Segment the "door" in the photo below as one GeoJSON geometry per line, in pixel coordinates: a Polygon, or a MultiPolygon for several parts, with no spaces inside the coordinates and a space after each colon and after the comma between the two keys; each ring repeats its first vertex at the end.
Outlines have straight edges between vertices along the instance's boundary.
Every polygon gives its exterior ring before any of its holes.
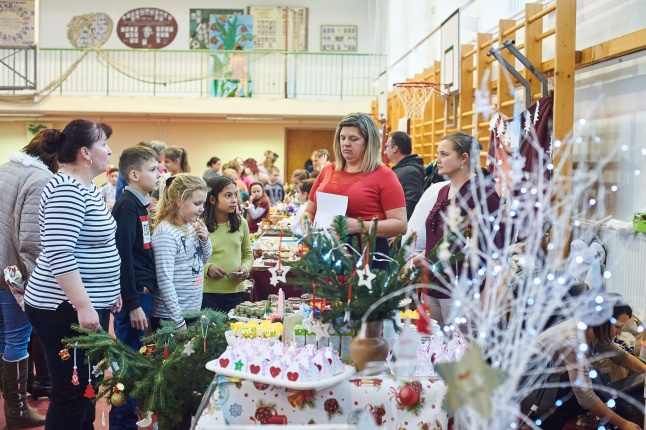
{"type": "Polygon", "coordinates": [[[327,149],[331,156],[331,161],[334,161],[333,143],[336,128],[324,129],[288,128],[286,131],[286,143],[285,147],[286,161],[286,171],[282,175],[286,183],[290,183],[293,171],[297,169],[304,169],[305,163],[310,158],[313,151],[321,149],[327,149]]]}

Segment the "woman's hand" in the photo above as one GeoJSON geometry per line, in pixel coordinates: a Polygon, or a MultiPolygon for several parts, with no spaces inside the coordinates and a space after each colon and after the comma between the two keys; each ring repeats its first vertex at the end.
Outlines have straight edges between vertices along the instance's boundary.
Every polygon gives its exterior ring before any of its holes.
{"type": "Polygon", "coordinates": [[[120,293],[115,303],[112,305],[111,310],[112,313],[116,313],[120,312],[123,303],[122,300],[120,293]]]}
{"type": "MultiPolygon", "coordinates": [[[[362,227],[360,222],[356,219],[347,217],[348,227],[348,234],[356,234],[361,233],[361,231],[362,227]]],[[[370,222],[366,222],[364,221],[363,225],[364,227],[369,228],[371,223],[370,222]]]]}
{"type": "Polygon", "coordinates": [[[229,276],[229,274],[223,269],[221,267],[214,264],[210,264],[207,271],[207,276],[214,279],[221,279],[229,276]]]}
{"type": "Polygon", "coordinates": [[[238,266],[232,275],[240,282],[244,281],[247,278],[248,274],[248,270],[243,266],[238,266]]]}
{"type": "Polygon", "coordinates": [[[200,240],[205,241],[208,239],[209,232],[203,221],[198,219],[197,224],[195,228],[198,236],[200,240]]]}
{"type": "Polygon", "coordinates": [[[95,332],[99,330],[100,326],[98,312],[91,306],[81,308],[77,308],[77,314],[80,326],[87,329],[95,332]]]}

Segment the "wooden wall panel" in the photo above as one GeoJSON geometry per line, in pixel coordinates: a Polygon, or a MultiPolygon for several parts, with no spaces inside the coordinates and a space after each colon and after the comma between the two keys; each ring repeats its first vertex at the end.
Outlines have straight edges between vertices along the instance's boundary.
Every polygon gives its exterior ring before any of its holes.
{"type": "Polygon", "coordinates": [[[286,183],[290,183],[292,172],[297,169],[303,169],[306,161],[310,158],[312,151],[320,149],[326,149],[330,152],[332,161],[334,161],[333,145],[335,129],[317,129],[295,128],[287,128],[285,134],[286,172],[282,172],[282,176],[286,183]]]}

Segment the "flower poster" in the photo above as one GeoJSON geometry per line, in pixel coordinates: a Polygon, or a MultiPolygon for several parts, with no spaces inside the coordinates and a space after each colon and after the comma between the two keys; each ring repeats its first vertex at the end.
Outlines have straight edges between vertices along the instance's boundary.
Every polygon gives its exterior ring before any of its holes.
{"type": "Polygon", "coordinates": [[[212,95],[219,97],[251,97],[251,83],[249,54],[245,52],[253,49],[253,17],[249,15],[226,15],[211,15],[209,28],[210,34],[210,49],[214,51],[226,51],[212,55],[212,73],[217,78],[213,80],[212,95]]]}
{"type": "Polygon", "coordinates": [[[190,9],[189,18],[189,30],[190,34],[189,49],[209,49],[210,32],[209,28],[210,24],[210,17],[213,15],[242,15],[245,11],[242,9],[190,9]]]}

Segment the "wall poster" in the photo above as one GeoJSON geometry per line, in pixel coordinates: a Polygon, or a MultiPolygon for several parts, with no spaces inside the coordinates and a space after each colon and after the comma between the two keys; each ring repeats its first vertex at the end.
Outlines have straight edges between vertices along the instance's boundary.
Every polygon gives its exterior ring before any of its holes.
{"type": "Polygon", "coordinates": [[[163,10],[154,8],[138,8],[130,11],[124,14],[117,23],[117,34],[120,40],[126,45],[131,48],[149,49],[153,48],[162,48],[169,45],[176,37],[178,25],[174,17],[169,13],[163,10]]]}
{"type": "Polygon", "coordinates": [[[34,31],[35,23],[35,0],[11,1],[0,0],[0,45],[31,45],[35,43],[35,35],[34,31]]]}
{"type": "Polygon", "coordinates": [[[254,45],[256,50],[303,51],[307,51],[307,32],[308,8],[299,7],[251,6],[248,9],[248,14],[254,16],[254,45]]]}
{"type": "Polygon", "coordinates": [[[189,16],[189,32],[190,36],[189,43],[189,49],[209,49],[210,41],[209,24],[211,15],[242,15],[245,11],[242,9],[190,9],[189,16]]]}
{"type": "Polygon", "coordinates": [[[251,97],[252,93],[251,84],[249,54],[243,51],[249,51],[254,48],[253,39],[253,17],[249,15],[211,15],[209,23],[210,35],[210,49],[214,51],[233,51],[212,54],[212,72],[218,78],[213,81],[212,95],[218,97],[251,97]]]}
{"type": "Polygon", "coordinates": [[[358,27],[355,25],[321,25],[321,51],[357,51],[358,33],[358,27]]]}

